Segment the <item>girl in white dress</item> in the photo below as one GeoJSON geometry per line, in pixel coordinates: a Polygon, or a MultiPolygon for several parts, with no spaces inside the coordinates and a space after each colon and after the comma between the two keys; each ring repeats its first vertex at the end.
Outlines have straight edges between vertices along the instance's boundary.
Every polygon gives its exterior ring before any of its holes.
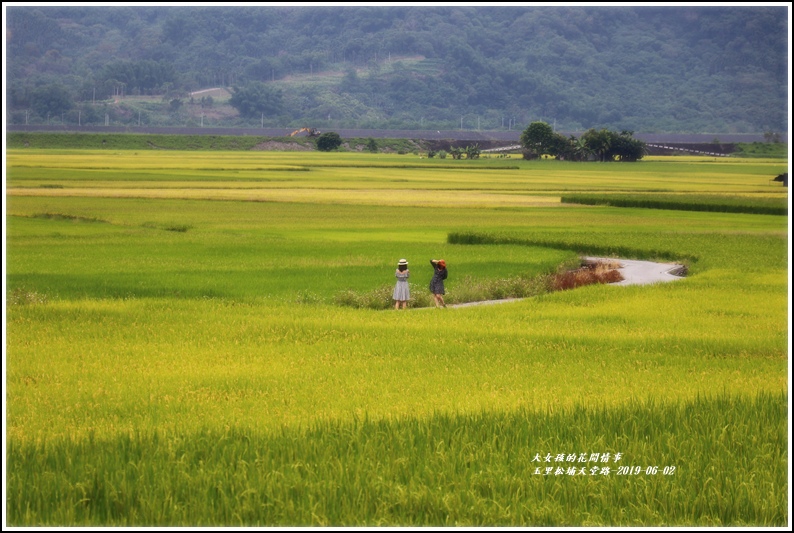
{"type": "Polygon", "coordinates": [[[409,276],[408,263],[405,259],[400,259],[398,263],[398,267],[395,273],[397,280],[397,282],[393,292],[393,298],[395,301],[395,310],[398,310],[401,305],[403,309],[407,309],[407,303],[410,297],[408,281],[409,276]]]}

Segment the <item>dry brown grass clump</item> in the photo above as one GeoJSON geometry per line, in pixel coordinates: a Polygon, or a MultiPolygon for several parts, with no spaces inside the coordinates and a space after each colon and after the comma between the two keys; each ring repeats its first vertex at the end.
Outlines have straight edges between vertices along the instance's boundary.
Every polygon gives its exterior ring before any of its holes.
{"type": "Polygon", "coordinates": [[[621,267],[620,263],[616,261],[599,261],[592,263],[587,263],[578,269],[555,274],[552,278],[551,285],[554,291],[571,289],[582,286],[599,283],[612,283],[622,281],[624,278],[617,269],[621,267]]]}

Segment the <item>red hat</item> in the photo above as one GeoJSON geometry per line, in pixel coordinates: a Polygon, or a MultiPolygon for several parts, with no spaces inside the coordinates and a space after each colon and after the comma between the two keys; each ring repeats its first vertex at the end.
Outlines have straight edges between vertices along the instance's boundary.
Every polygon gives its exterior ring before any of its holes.
{"type": "Polygon", "coordinates": [[[442,267],[442,268],[446,268],[446,263],[444,259],[438,261],[438,265],[442,267]]]}

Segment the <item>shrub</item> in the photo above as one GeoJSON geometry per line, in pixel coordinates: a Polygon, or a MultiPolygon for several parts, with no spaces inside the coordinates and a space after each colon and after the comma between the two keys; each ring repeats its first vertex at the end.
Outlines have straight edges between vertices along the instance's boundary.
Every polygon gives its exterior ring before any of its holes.
{"type": "Polygon", "coordinates": [[[619,265],[612,263],[597,262],[595,263],[587,264],[578,269],[571,271],[560,272],[551,277],[550,282],[550,290],[556,291],[573,289],[581,286],[599,283],[601,284],[618,282],[624,279],[620,272],[616,269],[619,265]]]}
{"type": "Polygon", "coordinates": [[[342,143],[342,140],[338,133],[332,132],[327,132],[320,135],[317,139],[317,149],[321,151],[329,152],[334,150],[340,147],[342,143]]]}

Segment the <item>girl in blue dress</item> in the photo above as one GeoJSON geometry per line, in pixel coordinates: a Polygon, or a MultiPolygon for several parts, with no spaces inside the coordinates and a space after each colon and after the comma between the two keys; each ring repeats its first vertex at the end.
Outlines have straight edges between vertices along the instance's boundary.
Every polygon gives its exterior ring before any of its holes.
{"type": "Polygon", "coordinates": [[[430,262],[434,269],[434,274],[429,286],[430,290],[433,294],[436,307],[446,307],[443,297],[445,293],[444,280],[447,279],[448,273],[446,266],[446,262],[443,260],[437,260],[431,259],[430,262]]]}

